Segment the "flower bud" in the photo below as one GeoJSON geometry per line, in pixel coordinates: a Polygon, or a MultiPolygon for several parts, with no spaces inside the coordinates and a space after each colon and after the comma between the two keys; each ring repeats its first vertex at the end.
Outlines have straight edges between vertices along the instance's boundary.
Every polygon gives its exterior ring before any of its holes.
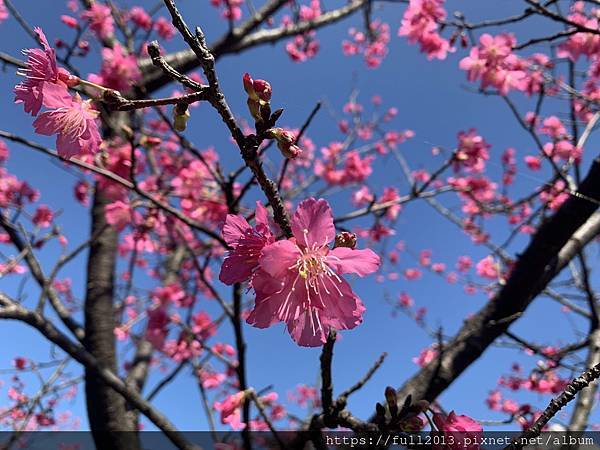
{"type": "Polygon", "coordinates": [[[146,148],[150,148],[155,147],[161,144],[162,142],[161,138],[155,136],[151,136],[145,135],[140,139],[140,144],[146,148]]]}
{"type": "Polygon", "coordinates": [[[269,102],[271,98],[272,93],[272,89],[270,85],[267,81],[259,79],[255,80],[246,72],[243,77],[243,84],[244,88],[250,99],[257,101],[264,104],[269,102]]]}
{"type": "Polygon", "coordinates": [[[270,102],[271,97],[272,93],[272,89],[269,83],[265,80],[257,79],[259,80],[254,80],[253,87],[256,94],[260,100],[266,103],[270,102]]]}
{"type": "Polygon", "coordinates": [[[297,157],[302,153],[302,149],[301,148],[294,144],[286,144],[278,143],[278,147],[284,156],[289,159],[293,159],[297,157]]]}
{"type": "Polygon", "coordinates": [[[245,73],[243,77],[243,83],[244,89],[250,98],[257,96],[256,95],[253,86],[254,81],[248,73],[245,73]]]}
{"type": "Polygon", "coordinates": [[[247,101],[248,108],[252,116],[255,120],[259,122],[263,120],[262,119],[260,111],[260,105],[258,101],[253,99],[249,97],[247,101]]]}
{"type": "Polygon", "coordinates": [[[179,132],[184,132],[187,126],[187,122],[190,116],[188,105],[183,103],[177,105],[173,108],[174,126],[175,130],[179,132]]]}
{"type": "Polygon", "coordinates": [[[302,153],[302,149],[295,144],[295,138],[294,134],[288,131],[281,128],[272,128],[266,131],[266,135],[271,138],[277,140],[277,145],[280,150],[285,157],[289,159],[294,159],[302,153]]]}

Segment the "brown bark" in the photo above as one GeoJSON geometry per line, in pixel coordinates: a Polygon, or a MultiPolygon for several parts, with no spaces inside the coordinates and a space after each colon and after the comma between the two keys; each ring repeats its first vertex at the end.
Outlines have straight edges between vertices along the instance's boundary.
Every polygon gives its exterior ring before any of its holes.
{"type": "MultiPolygon", "coordinates": [[[[110,201],[100,192],[96,191],[92,208],[92,235],[105,226],[105,229],[96,240],[91,243],[87,266],[87,280],[85,304],[85,347],[100,365],[118,374],[114,329],[116,322],[113,300],[114,292],[114,277],[118,239],[118,233],[111,227],[106,227],[104,208],[110,201]]],[[[85,377],[85,386],[88,418],[95,444],[97,449],[134,450],[140,448],[134,421],[127,411],[125,399],[98,377],[97,372],[86,366],[85,377]]]]}

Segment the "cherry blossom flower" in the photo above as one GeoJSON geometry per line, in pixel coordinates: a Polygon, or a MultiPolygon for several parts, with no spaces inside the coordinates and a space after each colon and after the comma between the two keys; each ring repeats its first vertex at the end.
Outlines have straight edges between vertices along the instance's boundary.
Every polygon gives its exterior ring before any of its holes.
{"type": "Polygon", "coordinates": [[[121,201],[117,201],[110,204],[105,207],[105,214],[107,223],[113,227],[118,231],[122,231],[126,226],[132,222],[133,216],[133,211],[129,204],[121,201]]]}
{"type": "Polygon", "coordinates": [[[349,34],[353,41],[346,40],[342,42],[342,49],[344,54],[348,56],[362,54],[368,67],[375,68],[379,66],[388,52],[388,45],[390,41],[390,28],[388,24],[377,20],[370,23],[370,31],[369,35],[353,27],[349,29],[349,34]]]}
{"type": "Polygon", "coordinates": [[[239,20],[242,16],[242,12],[241,7],[243,3],[243,0],[210,0],[210,2],[213,6],[218,8],[222,8],[221,15],[225,19],[234,21],[239,20]]]}
{"type": "Polygon", "coordinates": [[[243,216],[228,214],[222,232],[224,239],[232,249],[224,260],[220,271],[219,278],[223,283],[230,285],[235,283],[247,281],[258,267],[261,252],[264,247],[274,242],[275,238],[270,228],[267,211],[261,203],[257,201],[255,219],[255,227],[251,227],[243,216]]]}
{"type": "Polygon", "coordinates": [[[304,62],[316,56],[320,48],[319,41],[315,39],[316,34],[314,30],[296,36],[286,44],[285,48],[292,61],[297,62],[304,62]]]}
{"type": "Polygon", "coordinates": [[[469,55],[460,61],[459,67],[467,72],[467,80],[472,81],[481,80],[481,88],[484,89],[490,86],[498,89],[501,95],[507,95],[510,90],[524,91],[530,94],[539,91],[541,73],[535,69],[531,69],[538,61],[540,57],[532,57],[531,61],[523,59],[514,54],[512,50],[516,44],[516,39],[512,35],[505,33],[495,36],[485,33],[480,38],[479,46],[472,48],[469,55]]]}
{"type": "Polygon", "coordinates": [[[476,268],[477,274],[482,277],[493,280],[497,280],[499,271],[498,270],[498,264],[491,255],[489,255],[482,259],[477,263],[476,268]]]}
{"type": "Polygon", "coordinates": [[[240,410],[245,400],[245,391],[241,391],[231,395],[221,402],[214,402],[214,409],[220,412],[221,423],[230,425],[235,430],[243,430],[247,425],[241,421],[241,412],[240,410]]]}
{"type": "Polygon", "coordinates": [[[176,31],[172,24],[164,17],[159,17],[154,24],[154,28],[160,37],[166,40],[172,39],[176,35],[176,31]]]}
{"type": "Polygon", "coordinates": [[[49,227],[52,223],[54,217],[54,213],[52,211],[48,206],[44,205],[40,205],[36,210],[34,215],[32,221],[35,225],[41,228],[45,228],[49,227]]]}
{"type": "Polygon", "coordinates": [[[418,356],[413,358],[412,361],[416,364],[421,367],[425,367],[427,365],[432,361],[439,355],[438,350],[433,347],[428,347],[423,349],[418,356]]]}
{"type": "Polygon", "coordinates": [[[41,113],[33,123],[36,133],[49,136],[57,134],[56,147],[59,155],[65,158],[70,158],[76,155],[93,154],[98,151],[101,139],[96,121],[99,113],[92,108],[91,101],[84,101],[78,96],[70,97],[70,101],[55,109],[41,113]]]}
{"type": "Polygon", "coordinates": [[[44,49],[27,49],[23,51],[27,59],[26,68],[20,70],[18,74],[25,77],[25,80],[17,85],[14,90],[15,96],[15,103],[23,103],[25,112],[29,113],[33,116],[37,115],[42,107],[55,108],[63,106],[69,96],[67,86],[72,86],[78,83],[78,79],[64,69],[57,67],[55,50],[51,48],[43,31],[39,28],[34,29],[44,49]]]}
{"type": "Polygon", "coordinates": [[[444,447],[453,450],[478,450],[483,431],[482,426],[476,421],[465,415],[457,415],[453,410],[445,417],[441,414],[434,414],[433,421],[443,435],[447,437],[446,441],[448,445],[444,447]]]}
{"type": "Polygon", "coordinates": [[[4,141],[0,141],[0,164],[1,164],[7,161],[9,156],[9,151],[8,147],[4,141]]]}
{"type": "Polygon", "coordinates": [[[126,91],[137,82],[141,79],[141,72],[137,64],[137,60],[135,56],[128,53],[126,49],[116,41],[113,48],[103,48],[102,52],[103,62],[99,76],[94,74],[90,75],[89,80],[97,84],[119,91],[126,91]]]}
{"type": "Polygon", "coordinates": [[[213,389],[218,387],[225,381],[227,377],[224,373],[214,372],[207,370],[203,369],[198,372],[199,379],[205,389],[213,389]]]}
{"type": "Polygon", "coordinates": [[[467,171],[480,173],[484,171],[485,167],[485,161],[489,159],[489,153],[488,151],[491,146],[484,140],[484,138],[478,135],[475,129],[471,129],[467,132],[461,131],[458,135],[459,144],[455,156],[455,170],[462,166],[466,168],[467,171]]]}
{"type": "Polygon", "coordinates": [[[446,58],[448,52],[454,51],[447,40],[441,37],[438,32],[438,21],[445,19],[446,13],[443,7],[444,0],[410,0],[403,17],[401,26],[398,32],[398,36],[407,36],[409,43],[419,43],[421,51],[425,53],[430,60],[436,58],[442,60],[446,58]]]}
{"type": "Polygon", "coordinates": [[[134,24],[146,31],[150,30],[152,26],[152,19],[150,15],[146,11],[143,7],[135,6],[130,9],[128,17],[134,24]]]}
{"type": "Polygon", "coordinates": [[[351,329],[362,323],[362,314],[365,309],[361,300],[355,295],[350,286],[340,275],[350,273],[364,276],[377,270],[381,260],[372,250],[354,250],[347,247],[338,247],[331,250],[327,245],[335,240],[335,231],[332,212],[326,200],[310,198],[300,203],[292,219],[293,238],[274,242],[264,247],[259,258],[259,268],[254,274],[251,282],[256,294],[255,306],[247,318],[248,323],[261,329],[280,321],[285,322],[292,339],[301,346],[320,346],[325,342],[330,329],[351,329]]]}
{"type": "Polygon", "coordinates": [[[62,15],[60,18],[61,22],[70,28],[75,29],[78,27],[78,20],[75,18],[71,16],[67,15],[62,15]]]}
{"type": "Polygon", "coordinates": [[[91,30],[101,39],[105,39],[111,36],[114,32],[114,21],[110,7],[95,1],[90,8],[81,13],[81,19],[89,21],[91,30]]]}

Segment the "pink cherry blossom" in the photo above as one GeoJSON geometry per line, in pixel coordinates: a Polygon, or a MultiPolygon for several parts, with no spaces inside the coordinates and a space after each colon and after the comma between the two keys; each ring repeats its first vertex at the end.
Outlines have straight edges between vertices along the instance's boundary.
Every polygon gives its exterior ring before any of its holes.
{"type": "Polygon", "coordinates": [[[476,270],[478,275],[484,278],[493,280],[497,280],[499,271],[497,262],[493,258],[492,256],[487,256],[478,262],[476,266],[476,270]]]}
{"type": "Polygon", "coordinates": [[[506,95],[511,90],[525,91],[531,94],[538,91],[540,82],[539,78],[540,74],[530,68],[532,64],[514,54],[512,50],[516,43],[514,36],[510,34],[504,33],[495,36],[485,33],[480,38],[479,46],[472,48],[469,55],[461,60],[459,65],[461,69],[467,71],[467,80],[472,81],[481,80],[481,88],[493,87],[497,89],[501,95],[506,95]],[[535,74],[537,82],[531,79],[535,74]]]}
{"type": "Polygon", "coordinates": [[[165,306],[159,306],[148,311],[148,323],[145,338],[157,349],[162,349],[168,333],[168,326],[170,322],[165,306]]]}
{"type": "Polygon", "coordinates": [[[40,114],[33,123],[36,133],[49,136],[57,133],[56,147],[60,157],[69,158],[78,155],[94,154],[98,151],[101,140],[96,120],[99,114],[91,105],[91,101],[84,101],[78,95],[70,98],[70,102],[58,108],[40,114]]]}
{"type": "Polygon", "coordinates": [[[54,217],[54,213],[52,211],[48,206],[44,205],[39,205],[31,221],[37,226],[41,228],[45,228],[49,227],[52,223],[54,217]]]}
{"type": "Polygon", "coordinates": [[[0,140],[0,164],[1,164],[5,163],[8,159],[9,155],[9,151],[8,147],[5,142],[0,140]]]}
{"type": "Polygon", "coordinates": [[[255,227],[251,227],[243,216],[228,214],[222,232],[224,240],[232,249],[222,264],[219,279],[224,283],[230,285],[234,283],[247,281],[258,267],[262,249],[269,244],[273,243],[275,239],[270,227],[266,209],[261,203],[257,201],[255,219],[255,227]]]}
{"type": "Polygon", "coordinates": [[[200,381],[205,389],[213,389],[219,387],[227,378],[225,374],[202,369],[198,374],[200,381]]]}
{"type": "Polygon", "coordinates": [[[166,40],[170,40],[176,35],[176,31],[173,25],[164,17],[159,17],[154,24],[154,28],[160,37],[166,40]]]}
{"type": "Polygon", "coordinates": [[[152,26],[152,19],[150,15],[146,11],[143,7],[135,6],[130,9],[128,18],[136,25],[146,31],[150,30],[152,26]]]}
{"type": "Polygon", "coordinates": [[[350,28],[349,33],[353,41],[342,41],[342,47],[343,53],[348,56],[362,54],[368,67],[375,68],[379,66],[387,54],[388,50],[387,46],[390,40],[390,28],[388,24],[377,20],[370,22],[370,32],[367,37],[367,34],[354,28],[350,28]]]}
{"type": "Polygon", "coordinates": [[[78,26],[78,20],[75,18],[71,16],[67,15],[62,15],[60,18],[61,22],[70,28],[76,29],[78,26]]]}
{"type": "Polygon", "coordinates": [[[410,0],[407,8],[404,13],[401,26],[398,32],[398,36],[407,36],[410,44],[419,43],[421,51],[427,55],[428,59],[436,58],[441,60],[445,59],[448,53],[454,51],[451,47],[448,41],[440,36],[438,30],[438,22],[446,18],[446,12],[443,7],[444,0],[410,0]]]}
{"type": "Polygon", "coordinates": [[[245,393],[243,391],[230,395],[221,402],[214,402],[214,409],[220,412],[221,423],[230,425],[235,430],[243,430],[247,425],[241,421],[241,414],[240,410],[245,400],[245,393]]]}
{"type": "MultiPolygon", "coordinates": [[[[594,33],[574,33],[565,41],[558,46],[557,57],[562,58],[566,57],[576,62],[582,54],[588,58],[596,56],[600,48],[600,37],[594,33]]],[[[588,17],[583,10],[582,6],[582,2],[574,2],[571,7],[571,13],[566,17],[569,21],[590,29],[597,29],[599,25],[598,17],[588,17]]]]}
{"type": "Polygon", "coordinates": [[[224,19],[236,21],[242,17],[242,12],[241,7],[243,4],[243,0],[210,0],[210,2],[213,6],[218,8],[222,8],[221,15],[224,19]]]}
{"type": "Polygon", "coordinates": [[[89,77],[90,81],[106,87],[120,91],[126,91],[141,79],[141,72],[137,64],[137,58],[133,55],[128,53],[126,49],[116,41],[113,48],[103,48],[102,52],[103,62],[100,75],[92,75],[89,77]]]}
{"type": "Polygon", "coordinates": [[[91,30],[101,39],[105,39],[111,36],[114,32],[114,21],[110,7],[95,1],[90,8],[81,13],[81,19],[89,21],[91,30]]]}
{"type": "Polygon", "coordinates": [[[448,438],[447,441],[448,445],[443,447],[452,450],[478,450],[480,446],[480,442],[483,431],[481,424],[466,415],[457,415],[453,410],[445,417],[441,414],[434,414],[433,421],[441,433],[448,438]]]}
{"type": "Polygon", "coordinates": [[[413,363],[414,363],[421,367],[425,367],[427,365],[432,361],[438,356],[438,352],[435,348],[431,347],[426,347],[428,348],[423,349],[418,356],[412,359],[413,363]]]}
{"type": "Polygon", "coordinates": [[[66,70],[57,67],[55,50],[51,48],[44,34],[40,28],[34,28],[43,48],[27,49],[23,51],[27,58],[26,68],[20,70],[18,74],[26,78],[14,88],[15,98],[15,103],[23,103],[25,111],[34,116],[38,114],[42,106],[53,108],[61,107],[69,96],[67,86],[71,86],[77,83],[77,79],[69,74],[66,70]]]}
{"type": "Polygon", "coordinates": [[[457,171],[460,166],[465,167],[467,171],[480,173],[484,171],[485,167],[485,161],[489,159],[489,153],[488,151],[491,146],[481,136],[477,135],[476,130],[471,129],[467,132],[461,131],[458,135],[459,144],[455,154],[455,162],[454,166],[457,171]]]}
{"type": "Polygon", "coordinates": [[[319,41],[315,39],[316,34],[314,30],[297,36],[287,43],[285,47],[286,51],[292,60],[296,62],[304,62],[316,56],[320,48],[319,41]]]}
{"type": "Polygon", "coordinates": [[[330,329],[352,329],[362,322],[362,314],[365,309],[360,299],[355,295],[350,286],[340,275],[350,273],[364,276],[377,270],[381,259],[371,250],[355,250],[345,247],[330,249],[328,245],[336,238],[332,212],[326,200],[310,198],[300,203],[292,219],[292,238],[271,243],[262,249],[259,259],[259,267],[252,279],[252,286],[256,293],[255,305],[247,319],[248,323],[261,329],[280,321],[285,322],[292,339],[301,346],[320,346],[325,342],[330,329]]]}
{"type": "Polygon", "coordinates": [[[132,222],[132,217],[133,212],[129,204],[122,201],[117,201],[110,204],[105,207],[105,214],[107,223],[112,226],[118,231],[122,231],[126,226],[132,222]]]}

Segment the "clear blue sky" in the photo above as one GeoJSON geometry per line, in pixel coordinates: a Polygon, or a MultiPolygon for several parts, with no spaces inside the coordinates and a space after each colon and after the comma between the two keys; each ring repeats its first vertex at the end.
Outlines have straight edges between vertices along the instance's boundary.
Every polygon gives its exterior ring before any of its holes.
{"type": "MultiPolygon", "coordinates": [[[[375,9],[374,17],[382,17],[391,25],[392,37],[389,54],[379,69],[368,70],[360,57],[343,57],[340,44],[350,26],[363,24],[360,14],[318,34],[322,49],[314,60],[301,64],[291,62],[281,44],[251,50],[240,56],[226,56],[216,65],[226,94],[235,113],[246,114],[240,76],[246,71],[273,84],[273,106],[286,108],[281,123],[294,128],[300,126],[316,102],[322,99],[339,114],[353,87],[360,89],[360,100],[367,105],[372,95],[382,95],[385,106],[396,106],[400,111],[392,126],[396,130],[413,129],[417,136],[401,147],[413,167],[433,168],[430,148],[435,145],[452,149],[458,131],[475,127],[491,145],[491,163],[498,173],[501,152],[509,146],[516,148],[521,170],[523,156],[536,151],[528,136],[517,126],[505,104],[497,97],[486,98],[471,92],[457,62],[466,54],[460,49],[445,61],[428,62],[416,47],[395,35],[405,6],[386,4],[375,9]]],[[[476,311],[487,301],[484,295],[467,296],[459,285],[452,286],[427,273],[421,281],[376,283],[373,277],[352,284],[367,306],[362,326],[345,334],[336,347],[334,363],[335,387],[339,391],[354,383],[385,350],[390,356],[371,382],[351,399],[349,407],[357,416],[368,417],[387,385],[398,386],[418,369],[410,360],[432,341],[410,320],[402,315],[394,319],[384,297],[406,291],[430,311],[430,325],[443,327],[445,334],[454,333],[468,313],[476,311]]],[[[297,384],[317,381],[319,349],[298,348],[279,325],[265,330],[244,328],[249,343],[248,370],[249,384],[259,389],[271,384],[282,397],[297,384]]],[[[59,165],[23,147],[10,143],[11,155],[9,169],[42,191],[42,202],[63,211],[60,222],[72,246],[86,239],[89,223],[87,212],[72,199],[73,177],[59,165]]],[[[459,255],[469,253],[476,260],[486,255],[486,250],[472,245],[470,239],[423,204],[414,203],[404,208],[390,245],[402,239],[413,252],[432,248],[435,260],[453,265],[459,255]]],[[[441,397],[443,407],[481,419],[501,418],[486,409],[484,399],[500,375],[507,373],[513,361],[521,361],[529,368],[536,362],[511,350],[492,348],[441,397]]],[[[183,430],[204,429],[206,425],[194,380],[184,374],[158,397],[155,404],[183,430]]],[[[557,344],[573,337],[571,325],[549,299],[538,299],[514,329],[527,338],[549,344],[557,344]]],[[[236,149],[228,142],[221,121],[203,104],[191,118],[187,135],[200,149],[214,144],[227,169],[235,169],[240,162],[236,149]]],[[[0,354],[0,367],[9,367],[14,356],[23,354],[33,359],[48,360],[49,345],[22,325],[3,322],[0,328],[0,341],[5,343],[0,354]]],[[[32,134],[31,121],[12,100],[12,88],[18,80],[10,66],[1,75],[0,103],[3,111],[1,128],[52,146],[53,140],[32,134]]],[[[51,40],[72,35],[59,21],[59,15],[67,12],[63,1],[13,1],[31,24],[41,26],[51,40]]],[[[472,20],[505,16],[520,10],[522,2],[514,0],[493,1],[467,0],[449,2],[448,11],[460,8],[472,20]]],[[[210,42],[225,29],[209,2],[186,1],[180,2],[189,23],[202,25],[210,42]]],[[[328,108],[323,108],[307,133],[319,148],[340,137],[328,108]]],[[[11,19],[0,26],[1,50],[14,56],[33,43],[11,19]]],[[[377,178],[369,182],[374,189],[381,189],[382,184],[406,187],[398,167],[391,159],[376,164],[377,178]]],[[[83,296],[83,259],[65,269],[61,276],[73,278],[75,295],[83,296]]],[[[517,176],[518,192],[529,191],[539,185],[539,176],[517,176]]],[[[543,23],[534,21],[517,29],[523,38],[546,30],[543,23]]],[[[73,412],[82,418],[82,428],[87,426],[82,395],[72,405],[73,412]]],[[[337,195],[332,203],[336,215],[349,211],[350,206],[337,195]]],[[[97,70],[98,58],[91,58],[82,65],[82,74],[97,70]]],[[[42,257],[48,268],[55,257],[57,248],[49,248],[42,257]]],[[[2,280],[2,289],[16,290],[16,278],[2,280]]],[[[500,222],[492,228],[497,237],[507,236],[500,222]]],[[[27,284],[30,302],[38,296],[32,282],[27,284]]],[[[533,109],[533,105],[517,100],[523,112],[533,109]]],[[[177,36],[167,48],[183,48],[177,36]]],[[[155,2],[127,1],[124,5],[149,5],[155,2]]],[[[549,399],[529,396],[540,407],[549,399]]],[[[416,265],[404,255],[403,267],[416,265]]],[[[448,205],[456,205],[458,201],[448,196],[448,205]]],[[[324,6],[332,8],[339,3],[327,1],[324,6]]],[[[546,113],[556,112],[551,102],[546,113]]],[[[149,383],[150,387],[159,378],[155,374],[149,383]]],[[[519,239],[517,247],[525,245],[526,239],[519,239]]],[[[3,405],[5,393],[0,390],[3,405]]]]}

